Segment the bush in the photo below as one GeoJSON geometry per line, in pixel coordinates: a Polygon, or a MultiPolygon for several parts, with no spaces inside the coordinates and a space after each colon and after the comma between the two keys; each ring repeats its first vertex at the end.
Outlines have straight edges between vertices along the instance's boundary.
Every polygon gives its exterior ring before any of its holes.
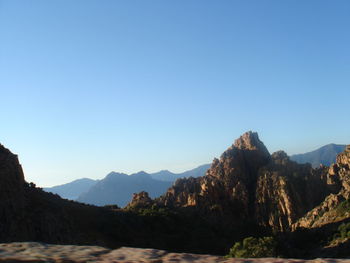
{"type": "Polygon", "coordinates": [[[248,237],[243,240],[243,242],[236,242],[232,248],[231,248],[227,257],[244,258],[249,258],[270,257],[276,257],[276,242],[274,238],[272,237],[264,237],[260,238],[248,237]]]}
{"type": "Polygon", "coordinates": [[[343,239],[350,238],[350,223],[342,223],[342,224],[338,226],[337,230],[333,235],[331,241],[334,241],[338,239],[343,239]]]}
{"type": "Polygon", "coordinates": [[[344,224],[346,223],[342,223],[338,228],[339,234],[340,232],[340,237],[344,239],[345,238],[349,238],[350,236],[350,223],[344,224]]]}
{"type": "Polygon", "coordinates": [[[348,199],[344,201],[339,204],[336,209],[337,209],[337,212],[341,215],[346,214],[344,213],[350,212],[350,200],[348,199]]]}

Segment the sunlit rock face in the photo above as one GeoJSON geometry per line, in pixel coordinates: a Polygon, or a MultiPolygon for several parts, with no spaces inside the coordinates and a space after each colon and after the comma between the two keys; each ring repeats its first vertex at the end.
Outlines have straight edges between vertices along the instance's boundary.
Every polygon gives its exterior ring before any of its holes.
{"type": "Polygon", "coordinates": [[[290,160],[286,153],[280,151],[273,154],[270,163],[259,170],[259,175],[256,190],[255,215],[258,223],[279,230],[286,230],[299,218],[316,205],[320,203],[331,192],[327,186],[326,169],[312,169],[310,165],[300,165],[290,160]]]}
{"type": "Polygon", "coordinates": [[[202,209],[210,209],[213,207],[228,210],[225,212],[230,212],[234,210],[234,216],[238,219],[249,216],[249,204],[254,201],[254,195],[252,189],[255,185],[258,174],[258,169],[269,162],[271,157],[268,151],[264,145],[259,139],[257,133],[247,132],[234,142],[235,143],[224,152],[219,159],[215,159],[204,177],[184,179],[177,180],[164,196],[160,198],[159,202],[167,206],[174,207],[196,207],[202,209]],[[239,207],[239,209],[233,209],[234,207],[239,207]]]}
{"type": "Polygon", "coordinates": [[[343,152],[338,155],[336,159],[336,163],[332,164],[329,168],[326,177],[328,186],[333,192],[327,196],[322,203],[317,206],[310,211],[296,222],[291,228],[296,229],[302,227],[309,228],[313,228],[340,221],[350,217],[350,214],[346,213],[342,213],[337,209],[340,204],[345,201],[350,199],[350,145],[348,145],[343,152]]]}
{"type": "Polygon", "coordinates": [[[290,160],[286,153],[282,151],[270,154],[265,146],[260,140],[257,133],[249,131],[241,136],[221,155],[220,159],[215,159],[205,176],[197,178],[179,179],[174,184],[165,194],[155,201],[158,205],[179,208],[189,207],[208,215],[214,213],[234,222],[254,222],[258,225],[277,230],[286,230],[309,210],[323,201],[326,196],[332,192],[333,185],[327,183],[327,168],[323,167],[316,169],[307,164],[298,164],[290,160]]]}
{"type": "Polygon", "coordinates": [[[153,201],[149,196],[147,192],[143,191],[139,193],[134,193],[131,201],[126,208],[140,208],[147,207],[151,206],[154,202],[153,201]]]}

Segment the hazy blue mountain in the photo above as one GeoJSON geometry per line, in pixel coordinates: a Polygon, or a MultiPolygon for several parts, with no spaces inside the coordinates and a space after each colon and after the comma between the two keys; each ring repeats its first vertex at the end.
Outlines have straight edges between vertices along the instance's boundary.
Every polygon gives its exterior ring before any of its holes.
{"type": "Polygon", "coordinates": [[[133,193],[137,193],[141,191],[147,191],[152,198],[156,197],[166,192],[166,191],[178,178],[189,177],[197,177],[205,175],[206,170],[210,167],[210,164],[205,164],[191,170],[180,173],[173,173],[167,170],[163,170],[155,173],[149,174],[142,172],[130,175],[113,172],[109,174],[102,180],[94,180],[85,178],[76,180],[70,183],[65,184],[48,188],[44,188],[45,191],[59,194],[61,197],[82,202],[101,206],[108,204],[116,204],[120,206],[125,206],[131,199],[133,193]]]}
{"type": "Polygon", "coordinates": [[[185,172],[176,174],[166,170],[151,174],[140,172],[135,174],[129,175],[126,174],[113,172],[109,174],[103,179],[94,185],[86,192],[80,195],[77,201],[100,206],[111,204],[116,204],[121,207],[124,207],[127,203],[131,201],[133,193],[138,193],[142,191],[148,192],[151,198],[154,198],[164,194],[176,179],[184,177],[197,177],[205,175],[206,170],[211,166],[207,164],[185,172]]]}
{"type": "Polygon", "coordinates": [[[91,187],[89,191],[80,195],[77,201],[89,204],[92,204],[100,206],[111,204],[116,204],[121,207],[124,207],[127,203],[131,201],[133,193],[137,193],[142,191],[146,191],[149,193],[150,197],[154,198],[166,192],[166,191],[172,184],[172,182],[161,181],[153,179],[150,175],[144,172],[140,172],[135,174],[130,175],[119,173],[112,172],[103,179],[98,182],[98,183],[91,187]]]}
{"type": "Polygon", "coordinates": [[[316,150],[302,154],[291,155],[290,159],[299,163],[311,163],[312,167],[317,167],[321,164],[328,166],[333,163],[335,162],[337,154],[343,152],[346,146],[347,145],[329,144],[328,144],[316,150]]]}
{"type": "Polygon", "coordinates": [[[155,173],[150,174],[150,176],[154,179],[164,181],[174,182],[175,181],[179,178],[188,177],[197,177],[204,176],[206,172],[210,167],[210,164],[205,164],[198,167],[188,171],[186,171],[182,173],[173,173],[167,170],[163,170],[155,173]]]}
{"type": "Polygon", "coordinates": [[[89,190],[92,186],[98,182],[98,180],[94,180],[86,178],[82,178],[71,182],[66,184],[46,188],[42,189],[47,192],[51,192],[59,195],[63,198],[74,200],[78,198],[81,194],[89,190]]]}

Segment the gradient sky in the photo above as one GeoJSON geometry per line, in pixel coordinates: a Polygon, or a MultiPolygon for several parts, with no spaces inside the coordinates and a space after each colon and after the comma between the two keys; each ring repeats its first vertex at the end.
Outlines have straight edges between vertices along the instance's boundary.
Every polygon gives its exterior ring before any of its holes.
{"type": "Polygon", "coordinates": [[[20,157],[27,181],[34,181],[40,186],[49,186],[68,182],[81,177],[101,178],[111,171],[131,173],[141,170],[152,172],[164,169],[179,172],[210,162],[232,144],[235,139],[248,130],[257,131],[270,152],[283,149],[289,154],[307,152],[329,143],[350,144],[349,96],[350,91],[350,1],[292,0],[221,1],[187,0],[172,1],[160,0],[91,1],[85,0],[30,0],[0,0],[0,142],[20,157]]]}

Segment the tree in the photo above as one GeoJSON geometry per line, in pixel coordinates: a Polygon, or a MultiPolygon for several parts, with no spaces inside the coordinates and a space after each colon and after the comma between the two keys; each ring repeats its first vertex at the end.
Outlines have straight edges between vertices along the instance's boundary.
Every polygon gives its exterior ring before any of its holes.
{"type": "Polygon", "coordinates": [[[243,242],[236,242],[230,250],[228,255],[226,257],[247,258],[271,257],[276,257],[276,242],[273,237],[264,237],[260,238],[248,237],[243,240],[243,242]]]}

